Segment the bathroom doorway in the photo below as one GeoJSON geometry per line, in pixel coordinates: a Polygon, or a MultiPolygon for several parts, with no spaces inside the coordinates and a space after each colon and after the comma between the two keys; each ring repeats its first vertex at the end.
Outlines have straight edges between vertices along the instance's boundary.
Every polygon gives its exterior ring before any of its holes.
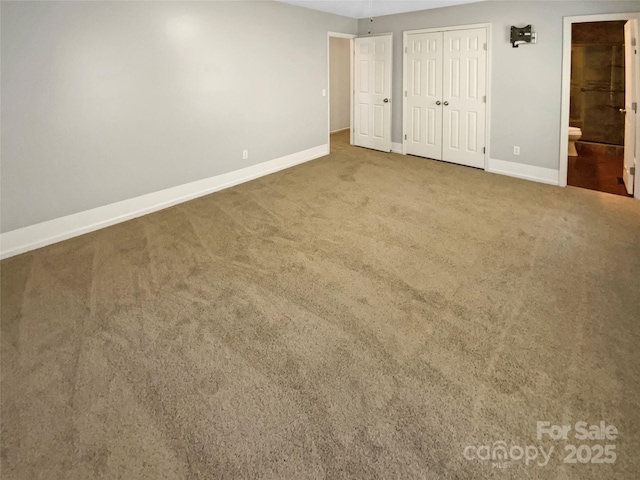
{"type": "MultiPolygon", "coordinates": [[[[624,131],[625,119],[624,106],[625,84],[624,31],[625,21],[573,23],[572,27],[570,110],[569,126],[577,128],[575,138],[575,149],[569,149],[567,185],[575,186],[620,195],[628,195],[623,181],[624,159],[624,131]]],[[[570,142],[573,137],[570,130],[570,142]]]]}
{"type": "Polygon", "coordinates": [[[638,73],[637,48],[635,38],[637,34],[637,14],[615,14],[565,18],[564,25],[563,91],[560,172],[560,186],[569,185],[625,196],[635,189],[635,196],[639,199],[638,176],[631,178],[638,156],[636,111],[630,107],[637,105],[638,73]],[[634,35],[629,35],[630,26],[634,35]]]}

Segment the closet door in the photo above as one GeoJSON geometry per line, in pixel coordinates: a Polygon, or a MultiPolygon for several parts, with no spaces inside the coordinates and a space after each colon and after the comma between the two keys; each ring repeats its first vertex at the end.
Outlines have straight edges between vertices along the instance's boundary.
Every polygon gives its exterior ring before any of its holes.
{"type": "Polygon", "coordinates": [[[444,31],[443,97],[443,135],[442,160],[484,169],[486,90],[486,29],[478,29],[444,31]]]}
{"type": "Polygon", "coordinates": [[[406,55],[406,74],[407,74],[405,111],[405,153],[436,159],[442,159],[442,116],[443,112],[442,99],[443,32],[411,34],[407,36],[406,55]]]}

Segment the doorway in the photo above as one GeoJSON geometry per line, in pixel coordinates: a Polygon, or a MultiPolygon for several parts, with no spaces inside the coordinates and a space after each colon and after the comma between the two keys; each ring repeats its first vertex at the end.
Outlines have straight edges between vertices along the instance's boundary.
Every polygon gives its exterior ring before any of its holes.
{"type": "Polygon", "coordinates": [[[331,135],[345,135],[349,130],[349,144],[387,152],[391,151],[391,101],[392,79],[392,34],[381,34],[362,36],[332,32],[328,32],[327,56],[329,93],[327,101],[328,111],[328,147],[331,152],[331,135]],[[349,62],[348,67],[344,56],[346,44],[340,40],[349,40],[349,62]],[[348,69],[349,75],[349,93],[347,100],[344,96],[348,69]],[[344,119],[347,103],[349,107],[349,126],[344,119]]]}
{"type": "Polygon", "coordinates": [[[563,37],[563,60],[559,186],[571,185],[626,196],[640,197],[640,175],[635,175],[635,166],[639,156],[637,110],[639,68],[636,43],[638,14],[629,13],[565,17],[563,37]]]}
{"type": "Polygon", "coordinates": [[[348,130],[349,143],[353,145],[353,104],[352,106],[354,41],[356,35],[333,32],[328,32],[327,54],[328,58],[328,97],[327,101],[328,109],[328,151],[331,152],[331,135],[346,135],[348,130]]]}
{"type": "Polygon", "coordinates": [[[584,22],[572,24],[570,99],[570,137],[567,184],[573,186],[609,193],[626,196],[627,192],[623,179],[624,164],[625,122],[625,41],[624,36],[625,20],[600,22],[584,22]]]}

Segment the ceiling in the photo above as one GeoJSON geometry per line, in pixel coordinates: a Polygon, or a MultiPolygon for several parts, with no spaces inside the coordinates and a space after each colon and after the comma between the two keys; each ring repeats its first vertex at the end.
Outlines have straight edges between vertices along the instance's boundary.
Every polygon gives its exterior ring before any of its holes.
{"type": "Polygon", "coordinates": [[[474,3],[485,0],[367,0],[276,0],[281,2],[344,16],[358,19],[415,11],[463,4],[468,3],[474,3]]]}

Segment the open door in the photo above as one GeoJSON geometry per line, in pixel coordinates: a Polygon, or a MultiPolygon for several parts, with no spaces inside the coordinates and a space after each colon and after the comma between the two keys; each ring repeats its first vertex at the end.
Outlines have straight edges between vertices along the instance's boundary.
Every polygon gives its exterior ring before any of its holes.
{"type": "Polygon", "coordinates": [[[626,22],[624,27],[625,49],[625,106],[622,110],[625,116],[624,149],[624,162],[623,179],[627,191],[631,196],[634,192],[634,180],[636,165],[637,140],[636,135],[637,110],[638,68],[637,46],[638,28],[637,20],[634,19],[626,22]]]}
{"type": "Polygon", "coordinates": [[[354,145],[387,152],[391,151],[391,106],[392,34],[377,36],[355,38],[355,73],[354,84],[355,88],[354,109],[354,130],[353,141],[354,145]]]}

